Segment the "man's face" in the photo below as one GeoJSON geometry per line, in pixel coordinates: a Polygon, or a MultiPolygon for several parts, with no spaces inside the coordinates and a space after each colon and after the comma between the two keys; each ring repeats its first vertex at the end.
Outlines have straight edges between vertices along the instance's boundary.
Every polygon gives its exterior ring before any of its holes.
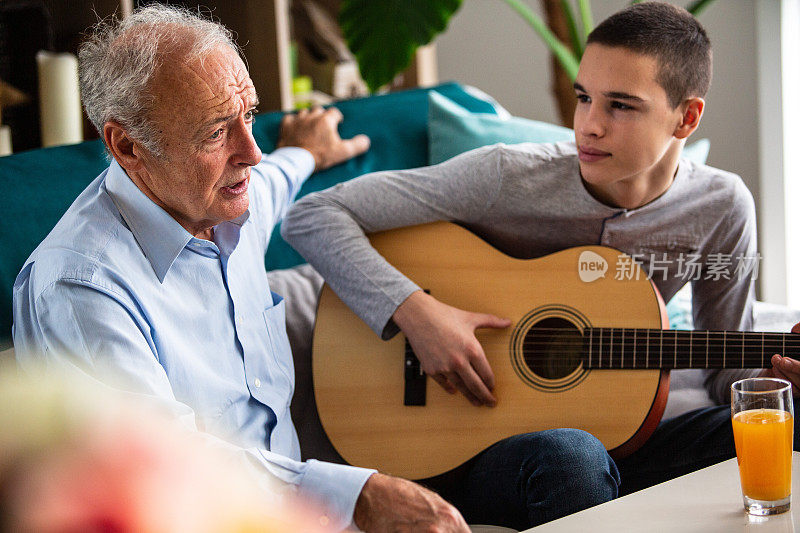
{"type": "Polygon", "coordinates": [[[673,152],[680,149],[680,141],[672,136],[681,121],[682,115],[681,106],[673,110],[665,91],[656,81],[657,59],[618,47],[608,47],[594,43],[587,46],[581,62],[575,85],[578,101],[574,119],[575,134],[579,157],[581,174],[590,189],[601,197],[613,201],[628,187],[646,187],[649,183],[664,179],[666,173],[674,173],[674,159],[666,156],[669,149],[674,146],[673,152]]]}
{"type": "Polygon", "coordinates": [[[249,206],[248,189],[251,166],[259,163],[262,154],[251,135],[253,116],[257,98],[253,84],[242,61],[232,48],[221,46],[202,59],[189,62],[179,59],[168,60],[157,74],[153,85],[157,103],[151,118],[162,132],[162,157],[156,157],[145,151],[142,155],[144,169],[138,174],[145,193],[195,236],[208,238],[210,228],[219,223],[242,215],[249,206]]]}

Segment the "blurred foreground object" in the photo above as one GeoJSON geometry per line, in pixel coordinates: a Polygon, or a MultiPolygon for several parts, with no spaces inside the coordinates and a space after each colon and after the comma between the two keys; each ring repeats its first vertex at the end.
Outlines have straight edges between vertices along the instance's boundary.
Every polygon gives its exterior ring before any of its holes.
{"type": "Polygon", "coordinates": [[[314,531],[320,529],[303,517],[317,516],[279,496],[277,490],[259,487],[247,473],[244,465],[203,443],[199,436],[145,407],[140,398],[111,390],[87,378],[79,381],[45,373],[22,375],[6,368],[0,376],[0,531],[49,533],[134,532],[267,532],[314,531]]]}

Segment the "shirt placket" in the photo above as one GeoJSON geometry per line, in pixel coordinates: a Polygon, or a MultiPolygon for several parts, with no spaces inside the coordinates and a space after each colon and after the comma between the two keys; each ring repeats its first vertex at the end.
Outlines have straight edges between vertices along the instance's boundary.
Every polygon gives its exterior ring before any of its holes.
{"type": "Polygon", "coordinates": [[[277,422],[277,413],[282,412],[284,400],[273,376],[277,369],[270,368],[266,351],[272,350],[270,338],[263,314],[263,309],[259,306],[249,306],[243,303],[253,299],[253,295],[248,293],[254,289],[245,282],[249,277],[237,275],[233,252],[230,254],[220,253],[220,264],[233,311],[234,328],[237,339],[242,348],[245,377],[248,390],[251,396],[269,410],[268,434],[272,432],[277,422]]]}

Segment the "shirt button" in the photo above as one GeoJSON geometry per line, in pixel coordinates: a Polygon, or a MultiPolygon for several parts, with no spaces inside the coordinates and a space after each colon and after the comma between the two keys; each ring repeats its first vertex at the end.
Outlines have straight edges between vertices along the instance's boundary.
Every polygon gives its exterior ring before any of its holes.
{"type": "Polygon", "coordinates": [[[256,378],[254,381],[254,384],[256,388],[260,388],[261,384],[261,383],[260,379],[256,378]]]}

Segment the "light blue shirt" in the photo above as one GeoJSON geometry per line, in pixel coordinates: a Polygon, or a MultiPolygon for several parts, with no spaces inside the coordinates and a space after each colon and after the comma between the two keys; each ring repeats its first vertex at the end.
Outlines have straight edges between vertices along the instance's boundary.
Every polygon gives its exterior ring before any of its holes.
{"type": "Polygon", "coordinates": [[[283,297],[271,292],[263,258],[273,229],[314,167],[313,157],[303,149],[283,148],[265,157],[251,170],[249,210],[240,217],[215,226],[213,242],[197,239],[139,190],[115,161],[81,194],[25,264],[14,284],[14,340],[16,356],[22,367],[40,361],[97,376],[114,376],[116,386],[131,392],[151,396],[194,427],[236,445],[255,464],[260,475],[289,483],[323,504],[332,524],[342,529],[350,524],[358,494],[373,471],[312,460],[301,464],[299,444],[289,411],[294,385],[294,367],[285,327],[283,297]]]}

